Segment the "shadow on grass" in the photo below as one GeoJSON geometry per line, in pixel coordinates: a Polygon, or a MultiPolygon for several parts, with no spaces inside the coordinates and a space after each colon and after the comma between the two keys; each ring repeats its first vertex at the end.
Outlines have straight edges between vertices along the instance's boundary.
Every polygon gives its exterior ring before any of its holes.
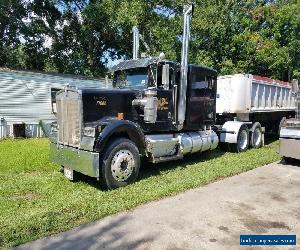
{"type": "MultiPolygon", "coordinates": [[[[146,159],[142,160],[141,165],[139,176],[137,182],[141,180],[146,179],[152,176],[156,176],[175,169],[182,168],[186,168],[187,166],[199,163],[218,158],[223,156],[226,152],[222,150],[218,147],[218,148],[212,151],[207,151],[184,156],[184,159],[154,164],[150,163],[145,160],[146,159]]],[[[79,181],[85,182],[94,187],[103,191],[106,191],[95,178],[93,178],[77,173],[79,181]]],[[[265,146],[269,145],[278,140],[278,136],[266,134],[265,139],[265,146]]]]}
{"type": "Polygon", "coordinates": [[[139,178],[138,180],[145,179],[146,179],[152,176],[156,176],[174,169],[183,168],[185,168],[191,165],[207,161],[208,160],[217,158],[223,156],[226,152],[223,151],[219,149],[217,149],[213,151],[207,151],[200,153],[189,155],[184,156],[184,158],[179,160],[166,162],[155,164],[154,164],[147,162],[144,163],[140,173],[139,178]]]}
{"type": "MultiPolygon", "coordinates": [[[[143,159],[141,165],[139,176],[136,182],[141,180],[146,179],[152,176],[156,176],[175,169],[181,168],[185,168],[191,165],[220,157],[227,153],[218,148],[212,151],[206,151],[201,153],[197,153],[190,155],[185,156],[183,159],[172,161],[155,164],[150,163],[143,159]]],[[[94,187],[102,191],[106,191],[96,179],[76,172],[76,181],[81,181],[85,182],[94,187]]]]}
{"type": "Polygon", "coordinates": [[[265,145],[267,145],[271,144],[279,139],[278,135],[270,134],[265,134],[265,145]]]}

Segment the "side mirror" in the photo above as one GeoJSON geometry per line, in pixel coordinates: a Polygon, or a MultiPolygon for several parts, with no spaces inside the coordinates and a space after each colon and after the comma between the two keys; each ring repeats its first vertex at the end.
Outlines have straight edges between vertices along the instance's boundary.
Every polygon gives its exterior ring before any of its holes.
{"type": "Polygon", "coordinates": [[[170,82],[169,77],[169,68],[170,70],[169,64],[165,64],[164,66],[163,64],[162,73],[162,85],[165,90],[169,90],[169,86],[170,82]]]}

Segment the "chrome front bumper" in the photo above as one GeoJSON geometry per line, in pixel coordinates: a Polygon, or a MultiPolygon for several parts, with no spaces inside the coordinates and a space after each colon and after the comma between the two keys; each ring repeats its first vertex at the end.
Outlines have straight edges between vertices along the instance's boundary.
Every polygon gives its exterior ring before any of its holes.
{"type": "Polygon", "coordinates": [[[77,172],[79,172],[85,175],[93,177],[99,177],[99,153],[92,152],[81,150],[51,142],[50,145],[50,157],[52,161],[62,166],[68,167],[77,172]]]}
{"type": "Polygon", "coordinates": [[[300,160],[300,127],[293,126],[295,127],[285,127],[281,128],[280,135],[279,150],[279,154],[283,156],[292,158],[300,160]]]}
{"type": "Polygon", "coordinates": [[[280,138],[279,149],[279,154],[285,157],[288,157],[300,160],[300,138],[298,139],[294,139],[280,138]]]}

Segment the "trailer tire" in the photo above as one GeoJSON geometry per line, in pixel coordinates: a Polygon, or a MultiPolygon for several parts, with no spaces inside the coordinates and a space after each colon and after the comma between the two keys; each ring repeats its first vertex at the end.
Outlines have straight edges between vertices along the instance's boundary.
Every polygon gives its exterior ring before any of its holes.
{"type": "Polygon", "coordinates": [[[113,189],[125,186],[130,184],[134,182],[138,176],[140,167],[140,158],[139,151],[137,147],[131,140],[124,138],[115,139],[108,144],[103,153],[103,156],[100,160],[100,183],[104,188],[109,189],[113,189]]]}
{"type": "Polygon", "coordinates": [[[261,148],[263,143],[263,136],[262,129],[260,123],[256,122],[252,127],[251,138],[250,143],[252,147],[258,149],[256,148],[261,148]]]}
{"type": "Polygon", "coordinates": [[[237,136],[237,143],[232,143],[228,144],[230,151],[235,152],[243,152],[247,150],[249,146],[249,131],[246,125],[242,125],[240,128],[240,129],[237,136]]]}

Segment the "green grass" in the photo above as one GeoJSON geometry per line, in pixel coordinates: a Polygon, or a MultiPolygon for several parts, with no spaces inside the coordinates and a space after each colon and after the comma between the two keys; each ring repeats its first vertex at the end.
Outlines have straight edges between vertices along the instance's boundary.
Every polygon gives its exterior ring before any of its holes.
{"type": "Polygon", "coordinates": [[[0,141],[0,248],[9,248],[26,242],[73,228],[82,224],[96,220],[108,215],[133,208],[141,204],[178,193],[188,189],[195,188],[225,177],[235,175],[275,161],[281,159],[276,152],[278,143],[275,141],[258,150],[250,150],[242,154],[226,153],[219,150],[187,157],[184,160],[156,165],[148,165],[141,168],[140,178],[135,184],[119,189],[111,191],[102,191],[94,179],[83,177],[80,181],[73,183],[65,179],[58,166],[49,162],[48,139],[31,139],[29,140],[8,140],[0,141]]]}

